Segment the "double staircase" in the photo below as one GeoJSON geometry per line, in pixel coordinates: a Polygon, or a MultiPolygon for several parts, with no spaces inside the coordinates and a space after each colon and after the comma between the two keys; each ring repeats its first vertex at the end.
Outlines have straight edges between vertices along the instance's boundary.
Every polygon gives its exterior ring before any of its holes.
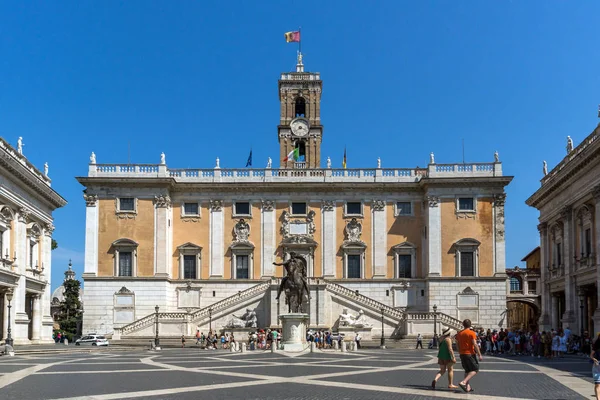
{"type": "Polygon", "coordinates": [[[120,328],[115,328],[113,336],[115,339],[132,334],[145,328],[152,326],[157,320],[162,323],[171,321],[176,322],[184,320],[200,325],[212,316],[233,306],[240,303],[253,298],[267,291],[271,285],[271,280],[258,284],[206,307],[202,308],[190,313],[184,312],[161,312],[148,315],[120,328]]]}

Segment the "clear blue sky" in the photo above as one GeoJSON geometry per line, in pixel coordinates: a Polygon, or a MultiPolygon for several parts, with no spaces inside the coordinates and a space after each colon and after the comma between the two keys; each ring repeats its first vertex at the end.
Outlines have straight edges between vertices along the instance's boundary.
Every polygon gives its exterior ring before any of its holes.
{"type": "Polygon", "coordinates": [[[220,2],[122,1],[4,2],[0,6],[0,135],[15,145],[18,137],[24,137],[24,154],[40,168],[48,160],[54,188],[70,202],[55,213],[58,250],[53,251],[53,287],[59,285],[70,257],[79,276],[83,269],[85,211],[82,188],[73,177],[86,174],[90,152],[95,150],[99,163],[127,163],[129,141],[132,163],[156,163],[164,150],[169,167],[213,167],[217,155],[223,167],[244,167],[251,146],[254,151],[254,167],[263,167],[270,155],[277,164],[278,73],[294,69],[296,45],[284,43],[283,33],[302,26],[306,70],[322,72],[323,85],[322,121],[325,127],[322,157],[331,156],[334,166],[340,166],[344,145],[348,148],[348,167],[374,167],[379,156],[384,167],[425,166],[432,150],[438,163],[462,161],[461,140],[466,140],[466,162],[492,161],[494,151],[498,149],[505,173],[516,177],[507,190],[507,266],[513,266],[538,243],[537,212],[523,203],[539,186],[544,158],[551,168],[565,155],[566,135],[571,135],[576,145],[596,127],[600,88],[597,22],[600,6],[597,0],[570,2],[546,1],[376,1],[295,1],[238,1],[220,2]]]}

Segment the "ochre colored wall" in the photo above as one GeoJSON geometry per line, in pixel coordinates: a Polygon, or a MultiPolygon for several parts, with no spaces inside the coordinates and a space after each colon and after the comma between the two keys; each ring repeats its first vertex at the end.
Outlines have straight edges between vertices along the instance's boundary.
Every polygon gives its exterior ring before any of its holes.
{"type": "Polygon", "coordinates": [[[456,276],[455,257],[452,245],[461,239],[472,238],[477,240],[482,243],[479,247],[479,276],[484,277],[492,276],[493,266],[493,251],[492,198],[477,198],[477,213],[475,218],[457,218],[455,211],[455,199],[441,199],[440,205],[441,209],[442,243],[442,276],[456,276]]]}
{"type": "Polygon", "coordinates": [[[422,221],[422,208],[421,203],[413,200],[412,204],[414,216],[394,216],[395,209],[393,203],[389,203],[386,209],[387,224],[388,226],[387,230],[388,234],[387,240],[388,250],[388,258],[386,278],[394,278],[394,260],[395,254],[392,249],[393,246],[400,244],[404,242],[409,242],[416,246],[416,260],[417,266],[416,273],[416,277],[424,277],[424,268],[421,255],[422,237],[421,232],[423,224],[422,221]]]}
{"type": "Polygon", "coordinates": [[[144,277],[154,276],[154,205],[152,199],[137,199],[137,214],[135,219],[119,219],[115,214],[115,198],[111,199],[102,199],[98,200],[99,214],[99,245],[98,276],[114,276],[114,258],[111,244],[118,239],[125,238],[131,239],[138,243],[137,254],[137,276],[144,277]]]}
{"type": "Polygon", "coordinates": [[[200,218],[194,223],[192,218],[181,218],[181,211],[182,203],[173,203],[172,218],[173,234],[172,263],[173,267],[171,276],[175,279],[179,279],[179,254],[177,247],[188,242],[195,244],[202,247],[201,254],[201,270],[200,275],[201,279],[208,279],[210,259],[209,256],[209,237],[210,217],[208,203],[200,203],[200,218]]]}
{"type": "MultiPolygon", "coordinates": [[[[371,203],[363,202],[363,218],[357,218],[362,225],[362,230],[361,239],[366,245],[364,257],[364,279],[372,279],[373,275],[372,258],[372,244],[371,240],[372,218],[371,203]]],[[[345,202],[338,202],[336,209],[336,234],[337,238],[336,249],[337,253],[336,278],[344,278],[344,259],[343,261],[344,253],[342,247],[341,247],[345,238],[345,229],[346,225],[353,217],[348,217],[344,218],[344,212],[345,202]]]]}
{"type": "Polygon", "coordinates": [[[526,259],[526,268],[531,269],[538,269],[540,268],[541,258],[541,252],[539,248],[537,250],[526,259]]]}

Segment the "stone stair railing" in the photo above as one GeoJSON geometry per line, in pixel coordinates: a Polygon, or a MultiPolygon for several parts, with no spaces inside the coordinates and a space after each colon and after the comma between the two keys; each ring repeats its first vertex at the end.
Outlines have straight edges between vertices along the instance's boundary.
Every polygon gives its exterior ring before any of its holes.
{"type": "Polygon", "coordinates": [[[359,294],[355,291],[341,285],[322,279],[326,284],[326,289],[330,291],[346,298],[357,302],[374,312],[381,313],[382,309],[385,316],[393,318],[399,322],[405,320],[406,310],[403,308],[394,308],[363,295],[359,294]]]}
{"type": "MultiPolygon", "coordinates": [[[[265,281],[258,284],[220,301],[191,313],[183,312],[159,312],[158,317],[159,321],[179,321],[190,318],[192,322],[208,318],[210,313],[215,313],[223,310],[242,301],[246,300],[253,297],[262,292],[266,291],[271,286],[271,281],[265,281]]],[[[115,328],[114,332],[117,336],[121,336],[129,334],[149,326],[156,322],[156,313],[152,313],[131,323],[120,328],[115,328]]]]}
{"type": "Polygon", "coordinates": [[[444,313],[438,312],[437,313],[431,312],[414,312],[410,313],[407,313],[406,316],[407,321],[419,321],[428,320],[426,321],[434,320],[434,315],[437,314],[436,318],[438,322],[457,330],[462,330],[463,326],[461,321],[444,313]]]}

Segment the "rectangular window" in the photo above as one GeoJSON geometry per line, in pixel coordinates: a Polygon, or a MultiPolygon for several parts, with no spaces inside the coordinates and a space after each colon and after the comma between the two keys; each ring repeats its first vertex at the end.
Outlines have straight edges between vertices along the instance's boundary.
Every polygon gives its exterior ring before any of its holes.
{"type": "Polygon", "coordinates": [[[347,278],[361,278],[361,255],[347,255],[347,278]]]}
{"type": "Polygon", "coordinates": [[[236,258],[236,278],[239,279],[248,279],[249,277],[249,255],[237,255],[236,258]]]}
{"type": "Polygon", "coordinates": [[[118,267],[119,272],[119,276],[132,276],[132,252],[119,252],[119,269],[118,267]]]}
{"type": "Polygon", "coordinates": [[[474,259],[474,252],[460,252],[460,276],[475,276],[474,259]]]}
{"type": "Polygon", "coordinates": [[[346,205],[346,215],[362,215],[362,206],[361,202],[347,202],[346,205]]]}
{"type": "Polygon", "coordinates": [[[234,214],[237,215],[244,215],[249,216],[250,214],[250,203],[248,202],[235,202],[235,207],[234,214]]]}
{"type": "Polygon", "coordinates": [[[536,287],[537,282],[535,281],[528,281],[528,288],[529,294],[536,294],[537,290],[537,285],[536,287]]]}
{"type": "Polygon", "coordinates": [[[474,198],[470,197],[467,197],[463,198],[459,198],[458,201],[458,210],[461,211],[474,211],[474,198]]]}
{"type": "Polygon", "coordinates": [[[197,279],[197,272],[196,263],[197,259],[196,255],[184,255],[183,265],[184,271],[184,279],[197,279]]]}
{"type": "Polygon", "coordinates": [[[585,252],[586,256],[590,256],[592,252],[591,241],[591,228],[587,228],[585,231],[585,252]]]}
{"type": "Polygon", "coordinates": [[[397,215],[412,215],[412,203],[410,202],[397,202],[396,205],[396,211],[397,215]]]}
{"type": "Polygon", "coordinates": [[[412,260],[412,255],[409,255],[402,254],[398,255],[398,278],[412,278],[411,274],[412,260]]]}
{"type": "Polygon", "coordinates": [[[119,210],[122,211],[135,211],[135,205],[134,198],[120,198],[119,201],[119,210]]]}
{"type": "Polygon", "coordinates": [[[306,215],[307,213],[307,204],[303,202],[293,202],[291,205],[291,214],[294,215],[306,215]]]}
{"type": "Polygon", "coordinates": [[[184,203],[184,215],[197,215],[199,214],[198,210],[199,211],[198,203],[184,203]]]}
{"type": "Polygon", "coordinates": [[[29,253],[30,268],[33,269],[34,267],[34,262],[35,246],[36,248],[35,243],[30,243],[30,255],[29,253]]]}

